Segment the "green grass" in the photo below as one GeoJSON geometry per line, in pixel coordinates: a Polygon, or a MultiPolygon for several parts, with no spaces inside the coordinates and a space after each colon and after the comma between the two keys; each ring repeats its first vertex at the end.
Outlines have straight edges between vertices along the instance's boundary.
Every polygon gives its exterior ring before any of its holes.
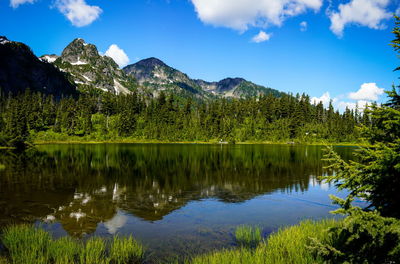
{"type": "Polygon", "coordinates": [[[0,170],[4,170],[5,169],[5,165],[1,164],[0,165],[0,170]]]}
{"type": "Polygon", "coordinates": [[[144,250],[142,245],[136,241],[132,237],[124,238],[120,238],[117,236],[115,236],[112,244],[110,250],[110,257],[113,263],[119,264],[128,263],[139,263],[142,261],[144,254],[144,250]]]}
{"type": "Polygon", "coordinates": [[[12,263],[13,264],[45,264],[49,263],[60,264],[109,264],[142,263],[144,254],[144,250],[142,245],[131,237],[124,238],[114,237],[109,246],[104,239],[97,237],[92,237],[85,243],[80,242],[68,237],[63,237],[54,241],[48,232],[41,229],[28,225],[18,225],[5,228],[1,239],[9,256],[5,257],[0,256],[0,264],[12,263]]]}
{"type": "Polygon", "coordinates": [[[109,259],[107,257],[105,252],[106,248],[104,240],[98,237],[94,237],[90,239],[89,239],[84,247],[82,247],[80,254],[80,263],[91,264],[98,264],[109,263],[109,259]]]}
{"type": "Polygon", "coordinates": [[[48,249],[51,239],[50,234],[40,229],[35,229],[30,226],[26,225],[22,225],[16,226],[7,227],[2,238],[2,241],[6,248],[8,249],[12,263],[21,264],[46,264],[49,262],[48,249]]]}
{"type": "Polygon", "coordinates": [[[51,259],[53,259],[54,263],[55,264],[74,264],[78,256],[80,248],[80,245],[74,240],[68,237],[63,237],[59,239],[54,241],[55,242],[50,243],[49,250],[49,254],[51,259]]]}
{"type": "Polygon", "coordinates": [[[262,238],[261,229],[258,227],[245,226],[241,226],[236,229],[235,233],[235,237],[238,244],[238,245],[248,247],[255,247],[261,242],[262,238]]]}
{"type": "MultiPolygon", "coordinates": [[[[192,261],[187,263],[198,264],[242,264],[246,263],[253,264],[288,264],[286,263],[297,264],[323,263],[322,259],[317,258],[310,247],[312,239],[327,240],[327,230],[340,222],[333,220],[311,221],[303,221],[298,225],[283,229],[271,235],[266,241],[262,242],[254,249],[243,247],[235,249],[227,249],[220,251],[195,257],[192,261]]],[[[248,229],[243,232],[249,233],[248,229]]]]}

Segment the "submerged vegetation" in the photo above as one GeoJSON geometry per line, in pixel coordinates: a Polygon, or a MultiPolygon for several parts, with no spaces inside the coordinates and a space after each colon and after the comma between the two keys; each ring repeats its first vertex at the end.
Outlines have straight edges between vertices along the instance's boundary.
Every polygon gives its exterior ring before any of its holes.
{"type": "Polygon", "coordinates": [[[54,240],[49,233],[41,229],[28,225],[8,226],[4,231],[1,240],[5,247],[8,254],[8,259],[5,257],[0,258],[0,263],[6,263],[8,262],[18,264],[46,264],[50,263],[59,264],[70,264],[79,263],[92,264],[109,263],[113,264],[136,263],[141,263],[144,255],[144,250],[142,245],[131,237],[125,238],[116,237],[110,242],[98,237],[92,237],[85,243],[74,240],[68,237],[64,237],[54,240]]]}
{"type": "Polygon", "coordinates": [[[261,228],[257,227],[245,226],[241,226],[236,229],[235,233],[235,237],[237,242],[240,246],[251,247],[256,247],[260,242],[262,238],[261,228]]]}

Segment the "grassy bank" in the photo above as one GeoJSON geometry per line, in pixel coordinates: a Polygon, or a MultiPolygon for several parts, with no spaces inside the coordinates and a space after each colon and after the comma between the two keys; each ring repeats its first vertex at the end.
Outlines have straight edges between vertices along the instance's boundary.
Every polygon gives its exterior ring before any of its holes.
{"type": "Polygon", "coordinates": [[[288,228],[282,229],[272,235],[266,240],[259,240],[259,232],[255,229],[242,229],[236,232],[236,237],[240,248],[220,251],[196,257],[192,260],[187,262],[193,264],[241,264],[245,263],[258,264],[285,264],[289,263],[294,264],[323,263],[323,260],[316,256],[310,246],[312,240],[315,239],[322,241],[327,239],[327,230],[331,227],[335,226],[340,222],[333,220],[311,221],[304,221],[297,225],[288,228]],[[255,241],[260,241],[256,247],[253,247],[255,241]]]}
{"type": "Polygon", "coordinates": [[[0,264],[8,263],[25,264],[46,264],[50,263],[61,264],[72,264],[76,263],[97,264],[116,263],[114,264],[135,263],[142,263],[144,254],[144,250],[142,245],[131,237],[124,238],[116,237],[111,241],[107,241],[101,238],[95,237],[89,239],[86,243],[80,242],[68,237],[64,237],[56,240],[52,239],[50,234],[43,230],[27,225],[21,225],[17,226],[12,226],[5,229],[1,239],[6,249],[7,256],[0,256],[0,264]]]}
{"type": "MultiPolygon", "coordinates": [[[[132,136],[133,137],[121,137],[116,135],[108,136],[89,135],[81,136],[68,135],[61,133],[56,133],[52,131],[43,131],[36,133],[31,131],[31,140],[36,144],[88,144],[111,143],[146,143],[150,144],[152,143],[175,144],[220,144],[221,138],[200,139],[188,140],[164,140],[140,138],[132,136]]],[[[315,145],[364,145],[364,143],[360,141],[348,142],[336,142],[331,140],[319,139],[310,140],[294,139],[287,139],[278,141],[274,140],[252,140],[242,141],[238,140],[230,141],[222,138],[223,143],[248,144],[292,144],[315,145]]]]}
{"type": "MultiPolygon", "coordinates": [[[[105,264],[144,263],[144,250],[142,245],[131,237],[125,238],[115,237],[110,241],[94,237],[84,243],[65,237],[53,240],[48,232],[26,225],[6,227],[1,238],[2,242],[6,248],[6,255],[0,256],[0,264],[13,263],[29,264],[54,263],[60,264],[91,263],[96,264],[101,263],[105,264]]],[[[262,237],[261,229],[243,226],[237,228],[235,233],[237,248],[219,251],[195,257],[186,261],[186,264],[256,264],[261,263],[270,264],[324,263],[321,259],[317,258],[309,246],[313,238],[322,241],[327,239],[326,233],[328,229],[341,223],[333,219],[318,221],[303,221],[298,225],[279,230],[265,240],[262,237]]]]}

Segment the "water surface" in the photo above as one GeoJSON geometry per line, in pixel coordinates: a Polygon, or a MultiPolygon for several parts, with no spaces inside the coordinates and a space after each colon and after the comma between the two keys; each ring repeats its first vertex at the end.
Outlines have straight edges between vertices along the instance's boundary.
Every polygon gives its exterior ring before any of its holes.
{"type": "MultiPolygon", "coordinates": [[[[21,154],[0,150],[0,163],[6,165],[6,169],[0,171],[0,226],[16,223],[27,222],[41,225],[57,237],[67,235],[84,239],[93,235],[108,237],[117,234],[132,234],[146,245],[149,253],[147,257],[149,262],[187,256],[234,245],[233,231],[237,225],[259,225],[267,235],[281,226],[295,224],[306,218],[318,219],[330,217],[329,211],[335,209],[328,197],[329,193],[344,196],[337,193],[334,187],[320,182],[317,177],[323,174],[322,146],[256,145],[193,145],[143,144],[97,144],[93,145],[44,145],[21,154]]],[[[353,147],[336,147],[336,151],[346,159],[352,158],[353,147]]]]}

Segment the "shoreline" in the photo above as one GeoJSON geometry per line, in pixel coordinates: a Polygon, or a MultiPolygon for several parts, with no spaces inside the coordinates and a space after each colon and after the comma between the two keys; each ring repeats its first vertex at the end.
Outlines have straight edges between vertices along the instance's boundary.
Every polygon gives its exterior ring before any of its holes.
{"type": "MultiPolygon", "coordinates": [[[[71,144],[71,145],[86,144],[90,145],[91,144],[95,145],[96,144],[167,144],[178,144],[185,145],[183,144],[194,145],[285,145],[292,146],[290,145],[303,146],[347,146],[366,147],[370,145],[365,143],[347,142],[311,142],[313,143],[305,142],[294,143],[292,142],[281,142],[261,141],[257,141],[235,142],[234,144],[225,142],[221,143],[217,141],[172,141],[150,140],[89,140],[85,141],[77,140],[53,140],[47,141],[39,140],[33,142],[33,145],[43,145],[62,144],[66,145],[71,144]]],[[[7,150],[7,147],[3,148],[7,150]]]]}

